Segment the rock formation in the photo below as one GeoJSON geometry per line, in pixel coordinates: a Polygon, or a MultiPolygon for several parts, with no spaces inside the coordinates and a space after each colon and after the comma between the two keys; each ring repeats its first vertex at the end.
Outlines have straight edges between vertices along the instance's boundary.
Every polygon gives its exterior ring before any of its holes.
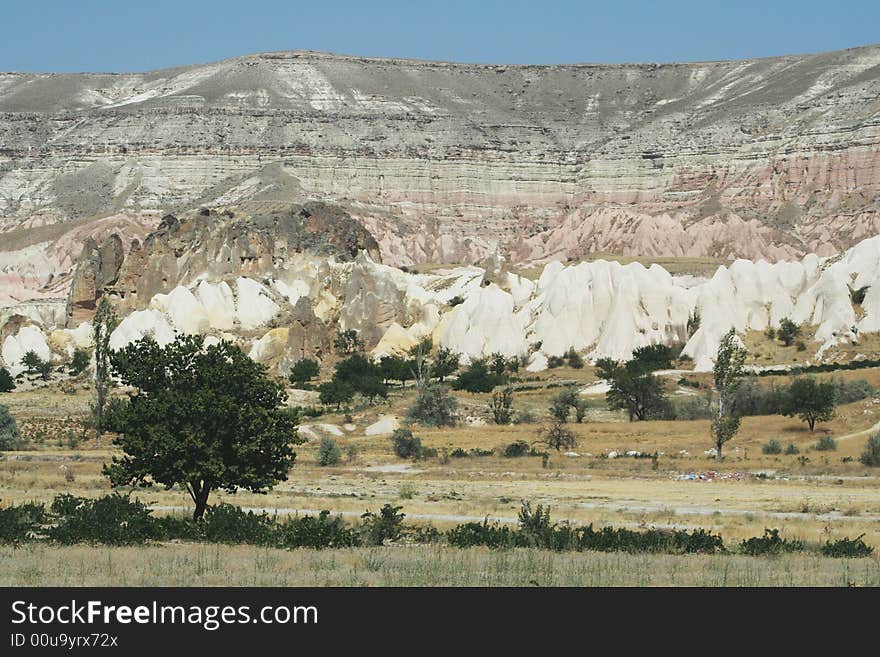
{"type": "Polygon", "coordinates": [[[497,66],[350,57],[308,52],[278,52],[140,74],[0,74],[0,229],[34,227],[107,212],[142,217],[209,207],[239,206],[253,216],[280,203],[318,199],[342,205],[375,236],[385,263],[472,262],[497,251],[509,259],[546,261],[595,252],[779,259],[836,253],[877,232],[880,183],[880,47],[872,46],[835,52],[727,62],[626,65],[497,66]]]}

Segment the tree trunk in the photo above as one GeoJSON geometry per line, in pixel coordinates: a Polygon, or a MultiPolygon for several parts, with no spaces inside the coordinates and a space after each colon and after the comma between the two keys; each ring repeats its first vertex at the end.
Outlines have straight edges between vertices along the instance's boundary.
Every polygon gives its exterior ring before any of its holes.
{"type": "Polygon", "coordinates": [[[808,425],[811,432],[815,431],[814,430],[815,419],[813,418],[809,418],[808,421],[808,425]]]}
{"type": "Polygon", "coordinates": [[[723,460],[722,449],[722,445],[719,443],[716,447],[716,462],[720,462],[723,460]]]}
{"type": "Polygon", "coordinates": [[[206,511],[208,498],[211,488],[207,483],[202,483],[194,482],[190,484],[190,493],[195,505],[193,516],[193,520],[197,521],[201,519],[206,511]]]}

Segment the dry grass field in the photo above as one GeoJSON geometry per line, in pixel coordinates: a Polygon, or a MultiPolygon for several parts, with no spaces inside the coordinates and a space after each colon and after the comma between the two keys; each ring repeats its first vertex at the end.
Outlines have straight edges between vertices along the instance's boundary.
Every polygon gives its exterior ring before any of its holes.
{"type": "Polygon", "coordinates": [[[495,551],[480,548],[460,549],[424,546],[314,550],[299,549],[290,551],[240,546],[180,544],[130,548],[76,546],[61,548],[41,545],[24,549],[0,548],[0,585],[11,586],[387,586],[880,586],[880,559],[834,559],[803,555],[784,555],[776,557],[753,557],[730,555],[635,555],[623,553],[563,553],[526,549],[495,551]]]}
{"type": "MultiPolygon", "coordinates": [[[[590,397],[590,411],[584,424],[569,423],[579,442],[573,454],[551,453],[545,468],[540,457],[454,456],[455,450],[496,450],[518,439],[532,443],[547,420],[549,401],[567,382],[585,386],[596,380],[590,367],[579,370],[560,368],[526,378],[514,401],[515,409],[533,411],[539,422],[499,427],[493,424],[436,429],[413,427],[425,446],[438,449],[438,457],[412,462],[395,457],[388,435],[366,436],[363,429],[381,416],[403,417],[414,392],[396,388],[385,404],[353,410],[351,420],[357,428],[338,437],[344,460],[334,467],[316,465],[317,439],[297,447],[297,462],[286,480],[264,495],[215,493],[210,499],[285,514],[329,509],[353,519],[388,502],[402,506],[409,523],[429,522],[439,528],[486,517],[513,523],[523,499],[551,506],[553,520],[597,526],[704,528],[720,532],[729,546],[769,528],[779,528],[783,536],[817,544],[833,538],[860,536],[880,550],[880,472],[857,462],[870,429],[880,423],[880,401],[871,398],[838,408],[837,416],[810,433],[801,420],[779,416],[747,417],[721,464],[705,454],[710,444],[708,420],[629,422],[619,413],[606,410],[602,394],[590,397]],[[771,438],[798,446],[799,455],[764,455],[760,447],[771,438]],[[815,451],[816,440],[826,434],[839,440],[836,451],[815,451]],[[628,450],[658,458],[625,457],[628,450]]],[[[0,550],[0,580],[7,584],[99,584],[118,576],[128,583],[426,584],[433,583],[482,584],[665,584],[877,584],[878,557],[856,563],[806,556],[769,559],[578,554],[562,555],[518,550],[507,554],[420,547],[289,553],[255,548],[172,545],[141,548],[59,548],[43,546],[0,550]],[[160,564],[166,558],[176,565],[165,570],[160,564]]],[[[108,438],[100,450],[82,428],[90,392],[81,388],[73,395],[53,386],[2,395],[33,449],[5,453],[0,461],[0,506],[31,500],[49,501],[60,492],[96,497],[111,490],[100,469],[117,451],[108,438]]],[[[161,513],[186,513],[191,503],[183,489],[137,491],[161,513]]],[[[464,416],[486,418],[489,395],[458,393],[464,416]]],[[[880,387],[880,369],[818,375],[867,380],[880,387]]],[[[322,424],[343,426],[342,413],[303,420],[320,436],[322,424]]],[[[667,390],[674,395],[693,394],[693,389],[677,386],[678,374],[667,377],[667,390]]],[[[705,373],[687,377],[705,381],[705,373]]],[[[787,377],[771,377],[778,385],[787,377]]]]}

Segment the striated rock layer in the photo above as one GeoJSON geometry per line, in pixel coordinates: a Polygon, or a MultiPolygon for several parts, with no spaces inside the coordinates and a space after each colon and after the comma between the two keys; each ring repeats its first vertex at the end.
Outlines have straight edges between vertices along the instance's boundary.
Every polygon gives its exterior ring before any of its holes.
{"type": "MultiPolygon", "coordinates": [[[[835,253],[877,233],[880,222],[880,46],[835,52],[741,61],[648,65],[495,66],[361,58],[306,52],[278,52],[140,74],[0,74],[0,231],[26,230],[107,212],[119,217],[154,217],[201,207],[235,207],[254,215],[284,203],[316,199],[342,204],[376,238],[383,262],[400,265],[416,262],[473,262],[497,252],[514,260],[550,261],[597,251],[639,255],[738,257],[769,260],[835,253]]],[[[21,272],[9,262],[16,256],[0,242],[0,266],[21,272]]]]}

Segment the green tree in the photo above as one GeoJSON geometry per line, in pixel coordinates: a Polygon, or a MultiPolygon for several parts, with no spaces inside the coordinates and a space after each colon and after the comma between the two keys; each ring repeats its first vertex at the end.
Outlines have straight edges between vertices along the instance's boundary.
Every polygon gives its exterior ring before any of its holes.
{"type": "Polygon", "coordinates": [[[354,353],[347,358],[337,363],[335,367],[334,379],[350,385],[354,391],[369,399],[371,404],[377,396],[383,398],[387,397],[387,387],[383,382],[382,371],[380,367],[362,353],[354,353]]]}
{"type": "Polygon", "coordinates": [[[380,359],[379,366],[381,377],[384,381],[400,381],[405,388],[405,382],[414,378],[416,365],[414,359],[407,359],[398,355],[385,355],[380,359]]]}
{"type": "Polygon", "coordinates": [[[80,348],[76,348],[69,366],[69,374],[72,376],[76,376],[85,371],[89,364],[90,356],[88,351],[80,348]]]}
{"type": "Polygon", "coordinates": [[[489,368],[492,374],[493,374],[500,379],[504,378],[508,369],[508,360],[504,355],[499,352],[493,352],[489,358],[489,368]]]}
{"type": "Polygon", "coordinates": [[[445,378],[458,370],[460,362],[460,354],[455,353],[445,347],[440,347],[437,352],[432,365],[433,374],[438,377],[441,383],[444,382],[445,378]]]}
{"type": "Polygon", "coordinates": [[[104,427],[104,409],[112,383],[111,372],[109,340],[117,325],[117,318],[107,298],[102,298],[98,306],[93,322],[92,336],[95,347],[95,393],[92,405],[92,410],[96,435],[96,443],[100,448],[104,427]]]}
{"type": "Polygon", "coordinates": [[[747,352],[732,327],[720,341],[713,370],[714,381],[717,394],[711,427],[711,432],[716,450],[716,460],[721,461],[723,445],[733,438],[740,427],[741,417],[735,403],[738,389],[745,374],[744,367],[747,352]]]}
{"type": "Polygon", "coordinates": [[[662,344],[654,344],[638,348],[633,351],[633,359],[643,365],[644,369],[652,371],[667,369],[672,369],[674,356],[671,348],[662,344]]]}
{"type": "Polygon", "coordinates": [[[341,451],[337,443],[331,437],[323,437],[319,443],[317,459],[318,465],[323,466],[329,466],[338,464],[341,458],[341,451]]]}
{"type": "Polygon", "coordinates": [[[646,364],[637,360],[631,360],[623,363],[607,358],[597,360],[597,375],[609,382],[610,389],[606,394],[606,402],[610,409],[626,410],[630,420],[646,420],[654,413],[664,408],[667,403],[663,390],[662,382],[654,376],[646,364]]]}
{"type": "Polygon", "coordinates": [[[309,358],[302,358],[295,363],[292,367],[289,375],[289,379],[292,384],[301,388],[307,387],[312,379],[316,378],[320,372],[319,364],[316,360],[309,358]]]}
{"type": "Polygon", "coordinates": [[[204,515],[211,490],[221,489],[233,494],[239,487],[260,494],[279,481],[286,480],[296,456],[291,444],[303,442],[297,437],[295,420],[285,410],[286,394],[282,385],[267,376],[265,367],[252,361],[236,346],[226,341],[206,347],[202,336],[181,336],[163,348],[150,338],[144,338],[110,354],[112,371],[126,385],[137,389],[128,404],[123,425],[124,433],[113,441],[125,452],[103,468],[113,486],[162,484],[168,489],[177,484],[185,485],[195,505],[193,517],[196,521],[204,515]]]}
{"type": "Polygon", "coordinates": [[[457,420],[458,402],[445,385],[435,382],[426,381],[420,382],[416,399],[407,411],[407,418],[411,421],[416,421],[427,426],[455,426],[457,420]]]}
{"type": "Polygon", "coordinates": [[[333,344],[334,348],[338,353],[347,354],[352,354],[364,350],[364,343],[355,329],[349,329],[344,331],[340,331],[335,339],[333,344]]]}
{"type": "Polygon", "coordinates": [[[9,371],[5,368],[0,367],[0,392],[9,392],[15,389],[15,385],[14,380],[9,371]]]}
{"type": "Polygon", "coordinates": [[[784,346],[791,346],[794,342],[796,338],[800,335],[801,331],[800,327],[787,317],[780,320],[780,326],[776,333],[777,337],[781,340],[784,346]]]}
{"type": "Polygon", "coordinates": [[[28,350],[23,356],[21,360],[22,365],[24,365],[28,374],[36,374],[40,373],[44,362],[40,356],[34,350],[28,350]]]}
{"type": "Polygon", "coordinates": [[[534,442],[546,445],[549,448],[559,451],[564,448],[568,450],[573,449],[577,444],[576,438],[572,431],[566,428],[563,423],[556,421],[549,427],[543,429],[539,432],[538,439],[534,442]]]}
{"type": "Polygon", "coordinates": [[[471,362],[465,370],[461,372],[452,387],[457,390],[464,390],[471,393],[484,392],[491,392],[495,387],[504,382],[502,377],[492,372],[484,359],[479,359],[471,362]]]}
{"type": "Polygon", "coordinates": [[[836,387],[833,381],[820,382],[812,377],[800,377],[792,381],[785,397],[785,406],[783,410],[783,415],[791,417],[796,415],[803,421],[807,423],[812,433],[816,422],[825,422],[833,418],[835,414],[836,396],[836,387]]]}
{"type": "Polygon", "coordinates": [[[17,449],[20,443],[20,436],[15,418],[10,414],[7,406],[0,404],[0,450],[12,450],[17,449]]]}
{"type": "Polygon", "coordinates": [[[342,404],[348,403],[353,399],[355,392],[352,386],[335,378],[332,381],[321,384],[318,388],[320,403],[327,405],[335,405],[337,411],[339,411],[342,404]]]}
{"type": "Polygon", "coordinates": [[[502,425],[507,425],[512,421],[513,415],[512,407],[513,401],[513,390],[510,386],[506,386],[503,390],[494,392],[490,405],[495,424],[502,425]]]}

